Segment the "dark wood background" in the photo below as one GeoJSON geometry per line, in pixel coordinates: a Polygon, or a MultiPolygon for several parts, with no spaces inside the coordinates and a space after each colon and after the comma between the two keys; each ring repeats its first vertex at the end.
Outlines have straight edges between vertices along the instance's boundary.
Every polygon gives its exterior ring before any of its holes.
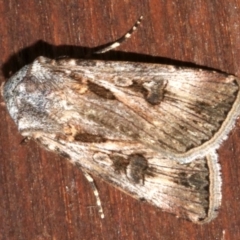
{"type": "MultiPolygon", "coordinates": [[[[137,60],[172,63],[176,60],[186,65],[190,62],[240,76],[240,0],[200,0],[196,1],[168,0],[127,0],[123,1],[109,0],[88,1],[84,0],[59,1],[35,0],[2,0],[0,4],[0,48],[1,82],[38,56],[43,55],[54,58],[60,56],[81,57],[87,54],[94,47],[113,41],[124,34],[133,24],[140,15],[145,16],[142,24],[134,35],[117,50],[101,57],[104,59],[137,60]]],[[[100,220],[91,188],[79,169],[53,153],[47,152],[31,141],[25,145],[20,144],[22,138],[2,103],[0,110],[0,239],[34,240],[53,239],[130,239],[165,239],[196,239],[213,240],[240,239],[240,211],[239,207],[240,189],[240,120],[220,149],[219,154],[222,168],[223,188],[223,199],[218,218],[209,224],[200,226],[166,213],[145,203],[141,203],[108,185],[100,179],[95,179],[99,190],[106,218],[100,220]]]]}

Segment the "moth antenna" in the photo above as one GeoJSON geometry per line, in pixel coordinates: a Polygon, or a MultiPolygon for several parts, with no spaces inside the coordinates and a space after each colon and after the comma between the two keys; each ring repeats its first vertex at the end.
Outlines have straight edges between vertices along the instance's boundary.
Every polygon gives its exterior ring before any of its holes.
{"type": "Polygon", "coordinates": [[[97,189],[93,179],[90,174],[87,174],[89,173],[83,171],[83,173],[86,178],[90,184],[90,186],[91,186],[96,199],[96,203],[98,207],[99,211],[98,209],[101,218],[103,219],[104,217],[103,209],[101,203],[100,196],[99,198],[99,193],[97,189]]]}
{"type": "Polygon", "coordinates": [[[143,16],[141,16],[130,30],[123,36],[114,42],[107,46],[102,49],[99,50],[93,53],[98,54],[104,53],[120,46],[122,42],[123,42],[129,38],[130,38],[134,31],[136,31],[138,26],[139,26],[143,18],[143,16]]]}

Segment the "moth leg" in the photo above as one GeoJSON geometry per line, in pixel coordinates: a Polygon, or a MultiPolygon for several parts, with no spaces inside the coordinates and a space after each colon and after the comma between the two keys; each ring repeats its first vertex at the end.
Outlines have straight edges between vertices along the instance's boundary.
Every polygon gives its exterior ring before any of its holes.
{"type": "Polygon", "coordinates": [[[0,86],[0,93],[3,98],[4,87],[5,83],[5,82],[2,82],[0,86]]]}
{"type": "Polygon", "coordinates": [[[86,178],[90,184],[91,186],[96,199],[96,203],[99,209],[99,213],[101,218],[103,219],[104,217],[103,209],[101,203],[98,190],[97,189],[93,179],[87,172],[83,171],[83,173],[86,178]]]}
{"type": "Polygon", "coordinates": [[[27,142],[31,139],[29,137],[25,137],[21,140],[20,145],[25,145],[27,143],[29,143],[27,142]]]}
{"type": "Polygon", "coordinates": [[[130,30],[123,36],[117,40],[115,42],[111,43],[102,49],[99,50],[93,53],[98,54],[104,53],[118,47],[123,42],[127,39],[131,37],[132,33],[137,30],[137,28],[140,24],[143,18],[143,16],[141,16],[130,30]]]}

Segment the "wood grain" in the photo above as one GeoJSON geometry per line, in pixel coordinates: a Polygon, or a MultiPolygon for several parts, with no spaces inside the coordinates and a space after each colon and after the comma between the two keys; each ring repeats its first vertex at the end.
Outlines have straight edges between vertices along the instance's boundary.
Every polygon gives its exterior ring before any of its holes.
{"type": "MultiPolygon", "coordinates": [[[[91,48],[113,41],[124,34],[130,28],[140,15],[144,15],[144,20],[136,33],[116,51],[97,57],[102,59],[131,60],[188,65],[195,64],[219,70],[240,76],[240,0],[235,0],[163,1],[156,0],[96,1],[73,0],[65,1],[29,1],[11,1],[3,0],[0,4],[0,38],[1,54],[0,63],[2,71],[0,77],[1,83],[24,65],[33,61],[35,57],[42,55],[53,58],[61,56],[81,57],[91,52],[91,48]]],[[[240,212],[239,208],[240,188],[240,120],[227,140],[223,143],[219,151],[223,180],[223,201],[218,218],[209,224],[200,226],[163,212],[145,203],[141,203],[113,188],[99,179],[95,179],[99,190],[106,218],[102,220],[99,216],[91,188],[79,169],[52,153],[47,152],[31,141],[24,145],[20,144],[22,138],[2,103],[0,110],[0,239],[28,240],[39,239],[135,239],[170,239],[220,239],[240,239],[240,212]]]]}

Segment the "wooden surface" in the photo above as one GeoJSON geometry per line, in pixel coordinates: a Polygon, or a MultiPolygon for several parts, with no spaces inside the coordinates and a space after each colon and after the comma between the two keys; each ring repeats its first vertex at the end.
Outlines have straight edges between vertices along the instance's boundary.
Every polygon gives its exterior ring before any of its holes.
{"type": "MultiPolygon", "coordinates": [[[[122,1],[110,0],[88,1],[84,0],[58,1],[36,0],[16,1],[2,0],[0,4],[0,63],[2,71],[0,77],[1,83],[26,64],[32,62],[35,57],[42,55],[54,58],[60,56],[81,57],[87,54],[91,48],[113,41],[124,34],[133,24],[140,15],[144,15],[144,20],[136,33],[116,51],[102,56],[103,59],[140,60],[158,62],[166,62],[186,65],[190,62],[240,76],[240,0],[201,0],[197,1],[163,0],[131,0],[122,1]]],[[[146,204],[137,201],[108,185],[99,179],[95,179],[98,187],[106,218],[100,219],[95,203],[95,199],[89,184],[79,169],[53,153],[47,152],[31,141],[24,145],[20,144],[22,138],[4,106],[0,106],[0,240],[11,239],[23,240],[62,239],[142,239],[146,240],[165,239],[190,239],[207,240],[240,239],[240,211],[239,207],[240,189],[240,121],[231,133],[227,141],[223,143],[219,151],[223,182],[223,199],[218,218],[209,224],[200,226],[176,217],[146,204]]]]}

